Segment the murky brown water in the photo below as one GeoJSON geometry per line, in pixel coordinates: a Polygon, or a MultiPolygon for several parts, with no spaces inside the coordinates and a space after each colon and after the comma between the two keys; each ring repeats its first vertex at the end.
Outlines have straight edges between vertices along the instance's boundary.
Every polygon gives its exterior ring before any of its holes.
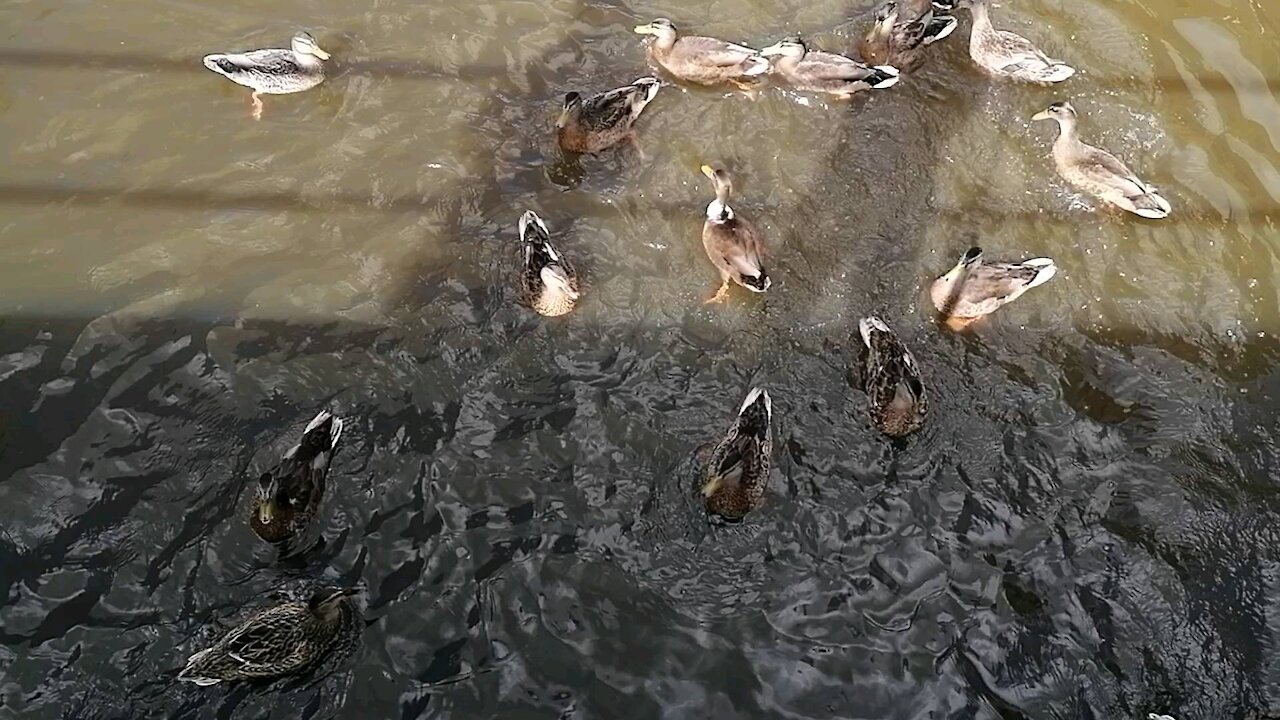
{"type": "Polygon", "coordinates": [[[0,385],[0,717],[580,717],[1136,718],[1157,710],[1185,720],[1279,716],[1276,571],[1277,205],[1280,200],[1280,6],[1258,0],[1026,0],[997,7],[995,17],[1081,71],[1052,90],[990,83],[967,60],[968,15],[925,67],[893,89],[842,104],[770,90],[758,100],[667,85],[641,121],[644,160],[625,150],[566,166],[549,136],[564,91],[607,89],[647,73],[635,23],[665,14],[687,29],[760,46],[797,31],[828,50],[849,50],[866,26],[870,3],[724,0],[696,8],[669,2],[187,2],[75,3],[29,0],[0,7],[0,385]],[[243,606],[317,579],[364,585],[370,622],[357,653],[302,685],[201,689],[168,685],[168,673],[243,606]],[[753,382],[774,393],[778,444],[768,506],[741,526],[708,528],[677,501],[636,522],[646,498],[679,478],[681,459],[723,425],[753,382]],[[349,418],[317,549],[283,564],[247,530],[243,482],[321,405],[349,418]],[[933,389],[934,412],[923,434],[895,447],[873,433],[846,375],[858,316],[874,312],[890,320],[916,352],[933,389]],[[1058,180],[1048,155],[1053,127],[1028,119],[1051,101],[1069,98],[1084,116],[1084,138],[1118,153],[1174,203],[1171,221],[1151,224],[1103,211],[1058,180]],[[931,321],[923,285],[976,241],[993,257],[1053,256],[1061,273],[967,336],[948,335],[931,321]],[[697,168],[707,161],[733,170],[742,208],[765,226],[773,251],[774,290],[709,309],[700,304],[717,280],[697,237],[710,190],[697,168]],[[264,120],[250,121],[248,93],[200,66],[203,53],[285,44],[295,29],[308,29],[334,57],[332,79],[309,94],[267,98],[264,120]],[[513,305],[515,222],[524,208],[537,209],[582,268],[589,289],[579,312],[548,323],[513,305]]]}

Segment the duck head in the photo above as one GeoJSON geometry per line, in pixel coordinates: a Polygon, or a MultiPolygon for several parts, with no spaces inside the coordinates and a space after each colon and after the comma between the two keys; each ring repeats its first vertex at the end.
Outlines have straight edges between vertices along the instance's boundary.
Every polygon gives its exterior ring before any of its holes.
{"type": "Polygon", "coordinates": [[[331,58],[330,54],[321,49],[313,36],[305,32],[299,32],[291,39],[291,46],[294,52],[300,54],[313,56],[322,60],[327,60],[331,58]]]}

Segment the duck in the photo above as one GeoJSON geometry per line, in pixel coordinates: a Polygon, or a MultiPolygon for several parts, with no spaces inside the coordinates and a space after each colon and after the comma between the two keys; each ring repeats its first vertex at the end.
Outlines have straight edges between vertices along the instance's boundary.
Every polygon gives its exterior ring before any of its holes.
{"type": "Polygon", "coordinates": [[[580,296],[580,285],[578,276],[572,264],[552,245],[549,231],[541,218],[534,211],[526,211],[519,220],[519,232],[522,244],[522,270],[520,278],[520,297],[522,302],[543,316],[551,317],[562,316],[573,310],[580,296]]]}
{"type": "Polygon", "coordinates": [[[1057,273],[1057,267],[1051,258],[1035,258],[1016,263],[984,263],[981,247],[970,247],[952,269],[935,280],[930,291],[932,303],[952,329],[960,329],[1017,299],[1030,289],[1046,283],[1057,273]]]}
{"type": "Polygon", "coordinates": [[[868,399],[868,412],[873,425],[882,433],[893,438],[905,437],[921,428],[928,411],[928,401],[921,373],[914,357],[888,325],[875,315],[860,319],[859,333],[866,348],[864,386],[868,399]]]}
{"type": "Polygon", "coordinates": [[[764,293],[771,287],[772,281],[763,265],[763,236],[754,224],[740,217],[728,204],[732,191],[732,181],[727,171],[702,164],[701,172],[713,182],[716,198],[707,207],[702,236],[705,251],[721,275],[722,283],[718,290],[706,303],[717,303],[726,299],[731,280],[754,293],[764,293]]]}
{"type": "Polygon", "coordinates": [[[1068,101],[1055,103],[1033,116],[1032,121],[1053,120],[1058,122],[1060,133],[1053,146],[1053,157],[1059,174],[1071,184],[1107,203],[1146,219],[1164,219],[1171,213],[1171,205],[1157,190],[1140,179],[1119,159],[1107,151],[1080,141],[1078,133],[1078,113],[1068,101]]]}
{"type": "Polygon", "coordinates": [[[877,9],[873,26],[860,44],[859,54],[866,63],[892,66],[901,71],[908,71],[919,67],[925,57],[924,48],[951,35],[959,23],[956,17],[938,12],[951,9],[949,5],[941,6],[928,0],[888,0],[877,9]]]}
{"type": "Polygon", "coordinates": [[[249,616],[210,647],[191,655],[177,679],[201,686],[209,686],[228,681],[274,678],[297,673],[324,655],[333,643],[343,622],[344,607],[350,612],[348,598],[356,594],[355,590],[343,588],[316,589],[306,602],[292,601],[261,610],[249,616]]]}
{"type": "Polygon", "coordinates": [[[762,505],[770,468],[773,440],[771,399],[767,391],[759,386],[750,390],[728,430],[717,443],[700,448],[699,456],[701,460],[697,491],[702,496],[707,512],[729,520],[738,520],[762,505]]]}
{"type": "Polygon", "coordinates": [[[846,100],[861,90],[891,88],[899,81],[899,70],[888,65],[871,67],[842,55],[809,50],[800,37],[792,37],[760,50],[762,56],[776,59],[772,61],[772,72],[782,77],[789,85],[798,90],[830,93],[846,100]]]}
{"type": "Polygon", "coordinates": [[[1075,74],[1075,69],[1060,60],[1050,58],[1025,38],[1009,31],[997,30],[992,24],[989,13],[991,0],[960,0],[956,6],[969,8],[973,16],[970,43],[970,55],[976,64],[992,75],[1035,84],[1048,85],[1065,81],[1075,74]]]}
{"type": "Polygon", "coordinates": [[[654,36],[647,41],[647,53],[652,62],[680,80],[706,86],[732,84],[744,90],[750,90],[768,74],[771,64],[753,48],[709,37],[697,36],[680,36],[675,25],[668,18],[657,18],[652,22],[634,27],[634,33],[654,36]]]}
{"type": "Polygon", "coordinates": [[[224,76],[236,83],[252,89],[253,116],[255,120],[261,119],[263,108],[260,94],[290,94],[308,90],[320,84],[325,78],[324,61],[329,60],[330,54],[321,49],[313,36],[306,32],[299,32],[291,39],[291,49],[263,49],[242,53],[211,54],[204,56],[203,63],[208,69],[224,76]]]}
{"type": "Polygon", "coordinates": [[[257,535],[267,542],[280,543],[294,536],[309,524],[317,512],[324,493],[327,476],[343,429],[343,421],[327,411],[322,411],[305,427],[301,440],[284,454],[280,462],[259,477],[249,522],[250,526],[257,535]]]}
{"type": "Polygon", "coordinates": [[[656,97],[661,84],[655,77],[643,77],[626,86],[584,98],[577,92],[566,93],[563,108],[556,123],[558,143],[564,151],[582,154],[595,154],[611,147],[628,138],[634,139],[633,127],[643,110],[656,97]]]}

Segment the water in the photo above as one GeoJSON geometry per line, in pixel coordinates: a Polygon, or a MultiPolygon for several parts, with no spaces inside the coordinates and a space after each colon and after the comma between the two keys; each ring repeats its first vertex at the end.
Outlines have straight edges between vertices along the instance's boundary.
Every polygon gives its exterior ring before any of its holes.
{"type": "Polygon", "coordinates": [[[967,20],[918,73],[895,88],[843,104],[771,91],[757,100],[667,85],[641,121],[644,160],[627,150],[565,166],[551,148],[550,128],[565,90],[603,90],[647,73],[634,24],[663,14],[696,31],[761,45],[798,31],[826,49],[849,49],[865,25],[869,3],[723,0],[700,10],[669,2],[190,2],[76,3],[29,0],[0,8],[0,302],[0,718],[181,718],[1140,718],[1155,710],[1186,720],[1280,716],[1274,411],[1277,376],[1276,202],[1280,201],[1277,6],[1257,0],[1031,0],[998,7],[996,18],[1081,70],[1065,88],[992,85],[966,61],[967,20]],[[366,624],[355,651],[294,682],[224,688],[172,685],[170,672],[242,612],[318,581],[362,586],[366,624]],[[348,419],[315,546],[283,561],[248,530],[249,481],[321,406],[348,419]],[[766,507],[739,525],[707,526],[680,491],[687,454],[723,429],[749,386],[759,383],[774,395],[776,456],[766,507]],[[1119,153],[1174,202],[1175,219],[1155,225],[1104,212],[1056,179],[1048,153],[1054,129],[1027,119],[1050,102],[1069,97],[1084,116],[1083,137],[1119,153]],[[931,388],[932,416],[924,432],[896,446],[873,433],[850,380],[857,318],[876,312],[914,348],[931,388]],[[965,336],[934,324],[923,287],[976,241],[994,258],[1054,256],[1061,273],[965,336]],[[768,232],[775,288],[763,299],[735,291],[725,307],[702,307],[717,281],[697,238],[710,187],[697,168],[710,161],[734,172],[740,203],[768,232]],[[205,52],[280,45],[304,27],[335,57],[332,80],[306,95],[267,98],[263,121],[250,121],[248,93],[200,67],[205,52]],[[588,291],[578,313],[549,322],[513,305],[516,218],[536,208],[583,271],[588,291]]]}

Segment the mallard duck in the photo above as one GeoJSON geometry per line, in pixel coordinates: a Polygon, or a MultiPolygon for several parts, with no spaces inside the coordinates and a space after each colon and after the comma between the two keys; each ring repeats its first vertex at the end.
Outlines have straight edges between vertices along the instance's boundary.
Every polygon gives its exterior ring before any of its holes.
{"type": "Polygon", "coordinates": [[[981,247],[971,247],[961,258],[954,268],[935,280],[931,288],[931,299],[935,307],[953,328],[959,329],[1017,299],[1028,290],[1046,282],[1056,274],[1057,267],[1050,258],[1036,258],[1017,263],[984,263],[981,247]]]}
{"type": "Polygon", "coordinates": [[[706,303],[721,302],[727,296],[730,280],[753,292],[762,293],[768,290],[772,282],[762,263],[763,237],[752,223],[739,217],[728,204],[732,191],[732,181],[725,170],[703,165],[700,171],[713,181],[716,199],[708,205],[702,235],[704,249],[722,277],[722,284],[718,290],[706,303]]]}
{"type": "Polygon", "coordinates": [[[749,392],[730,428],[720,441],[708,452],[704,448],[705,460],[701,465],[698,490],[703,496],[708,512],[730,519],[739,519],[762,504],[771,464],[772,440],[772,415],[771,400],[766,390],[756,387],[749,392]]]}
{"type": "Polygon", "coordinates": [[[658,18],[651,22],[634,28],[636,33],[654,36],[648,42],[647,52],[652,61],[676,78],[703,85],[733,84],[748,91],[769,72],[770,64],[755,49],[713,38],[698,36],[679,36],[676,27],[668,18],[658,18]]]}
{"type": "Polygon", "coordinates": [[[847,99],[860,90],[889,88],[899,81],[898,69],[887,66],[869,67],[845,56],[817,51],[809,51],[802,40],[797,36],[777,43],[760,51],[761,56],[778,58],[773,61],[772,70],[797,90],[831,93],[847,99]]]}
{"type": "Polygon", "coordinates": [[[975,63],[992,75],[1045,85],[1064,81],[1075,75],[1075,70],[1060,60],[1051,59],[1033,45],[1029,40],[1009,31],[998,30],[992,25],[989,14],[990,0],[960,0],[956,7],[968,7],[973,15],[970,43],[970,54],[975,63]]]}
{"type": "Polygon", "coordinates": [[[177,678],[203,687],[227,681],[273,678],[298,672],[322,656],[334,642],[340,628],[346,599],[355,594],[355,590],[330,588],[315,591],[307,602],[294,601],[268,608],[252,614],[210,647],[191,656],[177,678]]]}
{"type": "Polygon", "coordinates": [[[1155,189],[1138,178],[1123,162],[1107,151],[1082,142],[1078,135],[1078,114],[1069,102],[1057,102],[1032,117],[1033,121],[1056,120],[1061,131],[1053,146],[1053,156],[1059,174],[1071,184],[1100,199],[1127,211],[1148,219],[1163,219],[1171,213],[1171,206],[1155,189]]]}
{"type": "Polygon", "coordinates": [[[522,242],[523,254],[520,295],[523,302],[540,314],[551,317],[563,315],[573,310],[580,295],[578,275],[571,264],[552,245],[547,227],[538,215],[532,211],[526,211],[519,220],[519,231],[522,242]]]}
{"type": "Polygon", "coordinates": [[[260,476],[250,518],[250,526],[263,540],[275,543],[288,539],[307,526],[317,512],[324,493],[327,475],[343,428],[342,420],[323,410],[306,427],[300,442],[285,453],[278,464],[260,476]]]}
{"type": "Polygon", "coordinates": [[[252,89],[253,117],[260,120],[263,108],[259,94],[288,94],[308,90],[321,83],[325,77],[324,60],[330,59],[330,55],[321,49],[311,35],[305,32],[300,32],[291,39],[291,49],[262,49],[244,53],[210,54],[203,57],[203,63],[208,69],[225,76],[234,82],[252,89]]]}
{"type": "Polygon", "coordinates": [[[939,8],[927,0],[888,0],[877,10],[872,28],[861,44],[859,50],[862,59],[868,63],[888,65],[906,71],[918,67],[924,57],[923,49],[933,43],[948,37],[956,28],[958,21],[955,17],[938,13],[939,8]]]}
{"type": "Polygon", "coordinates": [[[882,432],[891,437],[902,437],[916,431],[922,426],[928,410],[927,398],[919,368],[913,356],[891,329],[876,316],[860,319],[859,328],[860,336],[867,349],[865,364],[864,388],[868,398],[868,411],[873,424],[882,432]]]}
{"type": "Polygon", "coordinates": [[[565,95],[563,109],[556,123],[558,143],[563,150],[576,153],[589,154],[597,153],[611,147],[624,139],[633,138],[633,126],[646,106],[656,97],[661,84],[655,77],[644,77],[627,86],[601,93],[585,99],[575,91],[565,95]]]}

